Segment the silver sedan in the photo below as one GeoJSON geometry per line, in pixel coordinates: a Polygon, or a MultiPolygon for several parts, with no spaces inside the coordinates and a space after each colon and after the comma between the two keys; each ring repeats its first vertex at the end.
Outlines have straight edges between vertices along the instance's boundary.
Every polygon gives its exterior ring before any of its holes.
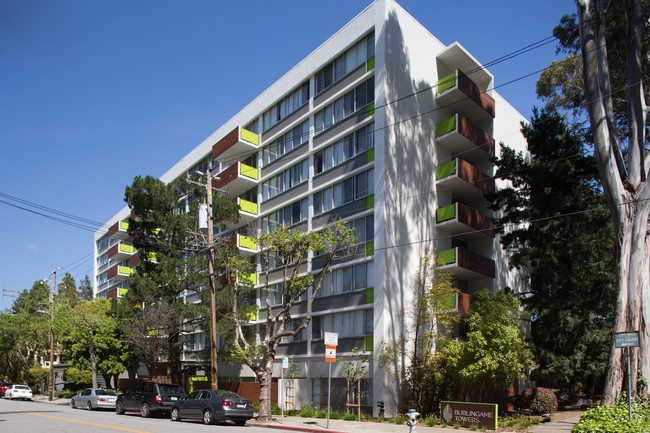
{"type": "Polygon", "coordinates": [[[99,408],[110,409],[115,409],[115,406],[117,395],[112,389],[103,389],[87,388],[72,398],[70,403],[72,408],[79,408],[83,407],[91,410],[99,408]]]}

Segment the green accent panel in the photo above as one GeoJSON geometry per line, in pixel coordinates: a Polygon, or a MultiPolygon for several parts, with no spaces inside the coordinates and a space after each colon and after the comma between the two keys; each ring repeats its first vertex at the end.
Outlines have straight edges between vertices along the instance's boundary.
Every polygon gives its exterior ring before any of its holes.
{"type": "Polygon", "coordinates": [[[209,380],[209,378],[205,376],[198,377],[194,376],[196,377],[190,377],[189,380],[189,388],[188,393],[193,391],[194,389],[194,383],[197,382],[208,382],[209,380]]]}
{"type": "Polygon", "coordinates": [[[240,198],[239,201],[240,210],[249,213],[256,215],[258,215],[258,204],[253,202],[248,201],[240,198]]]}
{"type": "Polygon", "coordinates": [[[436,137],[438,137],[450,132],[454,131],[456,128],[456,117],[455,115],[445,120],[444,120],[436,125],[436,137]]]}
{"type": "Polygon", "coordinates": [[[257,285],[257,274],[255,273],[251,273],[247,274],[242,274],[240,278],[242,282],[246,284],[257,285]]]}
{"type": "Polygon", "coordinates": [[[158,234],[162,231],[161,230],[160,228],[154,228],[156,229],[152,229],[152,233],[157,235],[158,234]]]}
{"type": "Polygon", "coordinates": [[[119,251],[121,252],[128,253],[132,253],[134,252],[134,248],[132,245],[120,244],[119,245],[119,251]]]}
{"type": "Polygon", "coordinates": [[[456,72],[455,71],[441,79],[437,82],[437,94],[443,93],[445,91],[455,86],[456,81],[455,76],[456,76],[456,72]]]}
{"type": "Polygon", "coordinates": [[[373,256],[374,254],[374,241],[375,240],[366,242],[365,247],[365,255],[366,257],[373,256]]]}
{"type": "Polygon", "coordinates": [[[254,321],[255,319],[256,321],[256,313],[254,312],[249,312],[246,316],[248,320],[254,321]]]}
{"type": "Polygon", "coordinates": [[[370,116],[374,115],[375,107],[375,105],[373,101],[366,106],[366,118],[370,117],[370,116]]]}
{"type": "Polygon", "coordinates": [[[374,343],[374,339],[373,335],[367,335],[365,336],[364,337],[364,351],[367,351],[372,352],[373,350],[374,343]]]}
{"type": "Polygon", "coordinates": [[[147,259],[150,261],[156,261],[157,257],[155,252],[151,252],[147,254],[147,259]]]}
{"type": "Polygon", "coordinates": [[[375,149],[374,147],[369,149],[366,152],[366,163],[369,163],[374,161],[375,157],[375,149]]]}
{"type": "Polygon", "coordinates": [[[241,235],[239,235],[239,247],[255,250],[257,249],[257,239],[252,237],[241,235]]]}
{"type": "Polygon", "coordinates": [[[259,145],[259,138],[258,134],[256,134],[241,127],[240,132],[241,139],[257,146],[259,145]]]}
{"type": "Polygon", "coordinates": [[[442,251],[441,251],[436,254],[438,258],[443,265],[446,265],[451,264],[456,262],[456,250],[457,249],[454,248],[442,251]]]}
{"type": "Polygon", "coordinates": [[[127,266],[119,266],[118,271],[119,273],[128,275],[132,274],[132,268],[131,268],[127,266]]]}
{"type": "Polygon", "coordinates": [[[375,56],[373,56],[367,60],[366,63],[366,71],[368,72],[374,69],[375,67],[375,56]]]}
{"type": "Polygon", "coordinates": [[[441,208],[438,208],[436,214],[436,222],[441,222],[449,220],[454,219],[456,215],[455,214],[456,204],[452,204],[441,208]]]}
{"type": "Polygon", "coordinates": [[[456,174],[456,160],[454,159],[450,161],[437,167],[437,180],[456,174]]]}
{"type": "Polygon", "coordinates": [[[369,194],[371,195],[366,196],[366,209],[370,209],[374,208],[374,194],[369,194]]]}
{"type": "Polygon", "coordinates": [[[128,230],[129,226],[129,223],[127,222],[120,222],[119,227],[122,230],[128,230]]]}
{"type": "Polygon", "coordinates": [[[457,308],[456,307],[456,294],[452,293],[442,302],[442,306],[446,308],[453,309],[457,308]]]}
{"type": "Polygon", "coordinates": [[[240,164],[240,172],[242,176],[245,176],[255,180],[258,180],[259,176],[258,169],[252,167],[245,164],[240,164]]]}
{"type": "Polygon", "coordinates": [[[365,302],[366,304],[370,304],[374,302],[374,288],[372,287],[365,289],[365,302]]]}
{"type": "Polygon", "coordinates": [[[124,288],[119,288],[118,291],[118,296],[125,296],[128,291],[128,289],[124,288]]]}

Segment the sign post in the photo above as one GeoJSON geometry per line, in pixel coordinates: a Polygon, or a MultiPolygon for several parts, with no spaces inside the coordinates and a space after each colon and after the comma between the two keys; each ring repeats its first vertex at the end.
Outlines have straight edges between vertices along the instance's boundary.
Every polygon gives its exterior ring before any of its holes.
{"type": "Polygon", "coordinates": [[[328,386],[327,419],[327,423],[326,428],[329,429],[330,410],[331,380],[331,369],[332,363],[336,361],[336,347],[338,344],[338,333],[329,332],[325,332],[324,338],[326,347],[326,352],[325,359],[329,364],[328,386]]]}
{"type": "Polygon", "coordinates": [[[630,332],[623,332],[615,333],[615,348],[622,348],[626,349],[627,361],[628,385],[628,418],[631,422],[631,395],[632,393],[631,388],[630,365],[630,348],[639,346],[639,331],[632,331],[630,332]]]}
{"type": "Polygon", "coordinates": [[[288,357],[283,357],[282,360],[281,375],[281,379],[282,387],[280,393],[281,391],[281,423],[283,423],[284,413],[285,400],[286,386],[284,380],[284,372],[285,368],[288,368],[288,357]]]}

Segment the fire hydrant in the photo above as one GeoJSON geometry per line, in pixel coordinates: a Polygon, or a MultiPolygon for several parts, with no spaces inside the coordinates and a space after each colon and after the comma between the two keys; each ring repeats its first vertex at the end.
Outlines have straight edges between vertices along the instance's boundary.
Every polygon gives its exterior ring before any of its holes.
{"type": "Polygon", "coordinates": [[[420,415],[421,414],[414,409],[409,409],[407,413],[405,414],[407,418],[407,424],[410,428],[410,433],[416,433],[416,429],[417,419],[420,415]]]}

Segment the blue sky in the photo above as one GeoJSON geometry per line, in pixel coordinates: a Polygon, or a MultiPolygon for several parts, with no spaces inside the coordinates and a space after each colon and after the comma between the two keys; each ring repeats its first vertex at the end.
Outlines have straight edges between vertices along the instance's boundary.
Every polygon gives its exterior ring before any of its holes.
{"type": "MultiPolygon", "coordinates": [[[[11,306],[10,290],[29,289],[36,280],[50,278],[51,270],[60,266],[59,277],[69,271],[77,281],[92,273],[93,222],[103,223],[124,206],[123,191],[136,175],[159,176],[367,6],[371,0],[330,0],[322,2],[300,0],[260,1],[176,0],[0,0],[0,292],[0,311],[11,306]],[[8,199],[6,195],[83,218],[86,229],[75,227],[5,204],[1,201],[54,215],[8,199]]],[[[562,15],[576,11],[572,0],[523,1],[519,0],[404,0],[397,2],[444,44],[458,41],[484,64],[550,36],[562,15]]],[[[499,92],[527,118],[536,102],[535,87],[538,73],[505,86],[499,86],[542,69],[555,59],[555,42],[489,68],[499,92]]]]}

